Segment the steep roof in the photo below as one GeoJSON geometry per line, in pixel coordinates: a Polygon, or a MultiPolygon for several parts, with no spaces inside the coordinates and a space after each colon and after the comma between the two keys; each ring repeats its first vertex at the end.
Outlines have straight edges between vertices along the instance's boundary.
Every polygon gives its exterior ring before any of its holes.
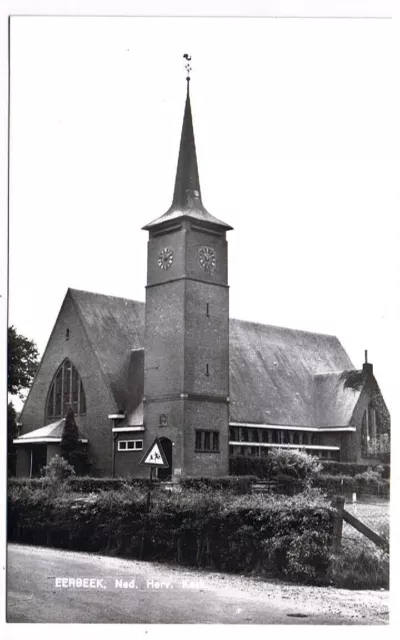
{"type": "Polygon", "coordinates": [[[315,404],[317,411],[317,416],[318,426],[322,427],[345,426],[349,424],[354,410],[355,405],[360,397],[363,385],[355,386],[347,385],[346,382],[348,371],[322,374],[314,376],[315,388],[315,404]]]}
{"type": "Polygon", "coordinates": [[[189,78],[187,78],[187,91],[178,160],[173,201],[169,210],[160,217],[146,225],[143,229],[151,230],[158,226],[183,217],[215,225],[226,231],[232,229],[231,226],[216,218],[206,210],[202,202],[195,143],[189,87],[189,78]]]}
{"type": "Polygon", "coordinates": [[[118,407],[128,411],[132,409],[132,403],[139,404],[143,395],[143,353],[135,353],[134,349],[143,349],[144,339],[144,303],[122,298],[72,289],[68,290],[74,301],[90,342],[118,407]]]}
{"type": "Polygon", "coordinates": [[[230,419],[234,422],[251,422],[280,425],[319,426],[314,393],[314,375],[352,368],[352,364],[338,339],[332,336],[230,319],[230,419]]]}
{"type": "MultiPolygon", "coordinates": [[[[302,426],[348,426],[360,392],[347,386],[342,372],[355,369],[339,341],[335,336],[314,333],[230,319],[230,420],[234,422],[302,426]]],[[[76,304],[88,337],[119,408],[128,412],[128,423],[137,424],[142,420],[144,337],[144,303],[120,298],[70,289],[70,293],[76,304]]]]}

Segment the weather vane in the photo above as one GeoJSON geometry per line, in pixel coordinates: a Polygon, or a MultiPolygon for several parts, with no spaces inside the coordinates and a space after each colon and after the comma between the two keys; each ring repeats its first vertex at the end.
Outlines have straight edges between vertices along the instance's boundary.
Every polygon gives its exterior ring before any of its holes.
{"type": "Polygon", "coordinates": [[[183,57],[186,61],[185,67],[187,74],[186,80],[189,81],[190,81],[190,73],[192,70],[192,68],[190,64],[191,58],[192,57],[188,54],[186,52],[183,56],[183,57]]]}

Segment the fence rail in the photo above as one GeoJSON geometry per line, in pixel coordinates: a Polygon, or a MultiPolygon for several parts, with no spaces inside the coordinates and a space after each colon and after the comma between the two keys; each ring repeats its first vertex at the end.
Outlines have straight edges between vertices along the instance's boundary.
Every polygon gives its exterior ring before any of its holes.
{"type": "Polygon", "coordinates": [[[332,547],[334,552],[337,553],[340,551],[343,537],[343,521],[345,521],[380,548],[389,554],[389,544],[384,538],[371,529],[364,523],[344,509],[344,496],[337,496],[332,502],[332,505],[335,509],[335,514],[333,534],[333,540],[332,547]]]}

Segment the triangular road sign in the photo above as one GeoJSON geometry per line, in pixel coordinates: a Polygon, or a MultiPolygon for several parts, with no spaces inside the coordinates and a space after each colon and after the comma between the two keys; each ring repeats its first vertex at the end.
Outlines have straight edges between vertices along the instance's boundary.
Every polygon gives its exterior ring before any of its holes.
{"type": "Polygon", "coordinates": [[[142,458],[140,464],[142,465],[160,468],[170,468],[164,452],[161,444],[158,438],[156,438],[142,458]]]}

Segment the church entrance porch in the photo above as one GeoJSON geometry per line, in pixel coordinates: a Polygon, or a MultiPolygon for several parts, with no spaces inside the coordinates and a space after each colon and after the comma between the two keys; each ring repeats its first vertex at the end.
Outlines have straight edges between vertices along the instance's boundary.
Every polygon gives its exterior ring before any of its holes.
{"type": "Polygon", "coordinates": [[[159,480],[170,480],[172,476],[172,443],[170,439],[165,437],[160,438],[160,442],[168,463],[170,467],[166,468],[159,468],[157,471],[157,476],[159,480]]]}

